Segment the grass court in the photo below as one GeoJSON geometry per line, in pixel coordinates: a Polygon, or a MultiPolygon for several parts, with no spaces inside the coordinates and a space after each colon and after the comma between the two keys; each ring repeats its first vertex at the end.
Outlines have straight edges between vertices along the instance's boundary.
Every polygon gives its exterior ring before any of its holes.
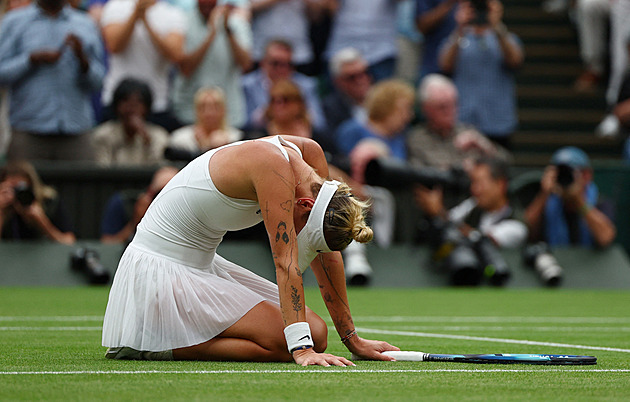
{"type": "MultiPolygon", "coordinates": [[[[613,290],[480,289],[350,289],[349,294],[355,324],[361,337],[388,340],[402,349],[436,353],[535,353],[592,355],[598,358],[598,365],[585,366],[488,365],[432,362],[357,362],[357,367],[301,367],[294,364],[217,362],[161,362],[111,361],[104,358],[105,348],[100,346],[102,320],[108,293],[108,287],[47,288],[43,287],[17,288],[5,287],[0,293],[0,400],[187,400],[296,400],[377,401],[430,400],[630,400],[630,292],[613,290]]],[[[330,323],[328,352],[350,357],[333,328],[317,289],[310,287],[306,289],[307,304],[330,323]]]]}

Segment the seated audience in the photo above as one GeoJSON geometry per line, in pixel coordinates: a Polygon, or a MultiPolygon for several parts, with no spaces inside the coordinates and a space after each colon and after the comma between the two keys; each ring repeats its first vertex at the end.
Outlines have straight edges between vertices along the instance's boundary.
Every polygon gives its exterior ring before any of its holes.
{"type": "Polygon", "coordinates": [[[252,64],[251,59],[252,34],[250,24],[241,9],[227,4],[217,5],[217,0],[196,0],[196,7],[187,14],[187,29],[185,33],[185,53],[178,65],[179,69],[175,78],[173,94],[173,106],[177,117],[182,124],[191,125],[195,120],[193,100],[197,91],[202,88],[217,87],[221,88],[225,94],[228,124],[234,127],[242,127],[247,121],[244,93],[241,84],[242,74],[250,70],[252,64]]]}
{"type": "Polygon", "coordinates": [[[151,182],[146,191],[142,192],[130,190],[118,192],[111,196],[106,205],[101,224],[101,242],[106,243],[125,243],[131,240],[135,232],[137,226],[147,210],[152,201],[170,180],[179,170],[168,165],[157,170],[154,174],[151,182]]]}
{"type": "Polygon", "coordinates": [[[373,138],[384,142],[390,150],[391,156],[404,160],[407,156],[405,131],[413,116],[414,91],[412,87],[403,81],[393,79],[379,82],[372,87],[367,96],[365,103],[367,114],[367,120],[363,121],[352,119],[342,124],[337,131],[336,140],[339,152],[348,156],[356,144],[364,138],[373,138]]]}
{"type": "Polygon", "coordinates": [[[529,227],[532,241],[545,241],[551,246],[565,246],[574,245],[588,247],[606,247],[614,241],[616,234],[616,229],[613,222],[613,206],[599,198],[599,191],[593,180],[593,171],[587,154],[577,147],[569,146],[558,149],[552,156],[550,165],[546,167],[542,177],[539,192],[527,208],[525,212],[526,221],[529,227]]]}
{"type": "Polygon", "coordinates": [[[292,49],[290,44],[281,40],[273,40],[266,45],[264,56],[260,63],[260,67],[256,70],[243,76],[242,83],[245,94],[248,118],[247,129],[261,129],[265,126],[264,114],[269,102],[269,88],[277,81],[290,79],[299,87],[307,106],[313,127],[318,130],[323,130],[327,127],[318,94],[317,81],[313,78],[294,71],[292,63],[292,49]]]}
{"type": "Polygon", "coordinates": [[[13,160],[6,165],[0,170],[0,241],[9,240],[30,240],[44,238],[60,243],[69,245],[74,243],[76,239],[57,193],[54,189],[42,183],[34,167],[29,162],[13,160]]]}
{"type": "Polygon", "coordinates": [[[418,96],[420,107],[425,119],[423,124],[415,126],[409,131],[407,147],[408,151],[408,159],[411,164],[418,167],[430,166],[442,169],[457,168],[464,168],[480,156],[496,157],[508,161],[512,157],[506,150],[499,146],[494,144],[473,127],[458,120],[458,92],[456,87],[450,79],[438,74],[429,74],[422,81],[418,90],[418,96]]]}
{"type": "Polygon", "coordinates": [[[115,119],[101,124],[94,129],[93,140],[96,162],[104,166],[127,165],[150,165],[164,161],[164,151],[168,142],[168,132],[160,126],[150,123],[146,120],[152,106],[152,95],[149,86],[144,82],[129,78],[120,82],[113,95],[112,106],[115,111],[115,119]]]}
{"type": "Polygon", "coordinates": [[[91,101],[91,94],[100,88],[105,72],[105,67],[102,60],[102,48],[99,32],[92,20],[84,13],[74,9],[63,0],[41,0],[11,12],[4,17],[0,26],[0,85],[9,88],[9,119],[13,135],[8,150],[8,157],[12,159],[45,160],[92,160],[89,131],[95,122],[91,101]]]}
{"type": "Polygon", "coordinates": [[[358,121],[366,120],[366,112],[363,104],[367,94],[372,85],[372,80],[368,72],[368,64],[357,49],[351,48],[345,48],[338,51],[330,60],[329,67],[333,88],[331,92],[324,97],[322,104],[328,127],[329,132],[334,133],[341,124],[347,120],[354,118],[358,121]]]}
{"type": "Polygon", "coordinates": [[[244,134],[239,130],[230,126],[227,121],[226,99],[222,90],[217,87],[212,88],[203,88],[197,91],[194,99],[196,120],[194,124],[180,128],[172,133],[168,143],[169,153],[186,157],[174,159],[190,160],[207,151],[242,139],[244,134]]]}

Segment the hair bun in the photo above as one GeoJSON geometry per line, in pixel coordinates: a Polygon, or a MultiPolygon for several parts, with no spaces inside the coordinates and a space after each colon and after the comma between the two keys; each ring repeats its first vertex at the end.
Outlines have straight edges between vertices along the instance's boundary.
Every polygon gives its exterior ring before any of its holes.
{"type": "Polygon", "coordinates": [[[352,233],[354,240],[361,243],[365,243],[370,242],[373,238],[373,230],[369,226],[365,225],[365,221],[358,223],[353,227],[352,233]]]}

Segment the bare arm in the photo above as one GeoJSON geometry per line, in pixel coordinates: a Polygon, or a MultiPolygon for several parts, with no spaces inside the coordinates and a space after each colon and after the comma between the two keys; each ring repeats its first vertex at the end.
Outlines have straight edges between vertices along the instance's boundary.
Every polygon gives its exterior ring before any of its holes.
{"type": "Polygon", "coordinates": [[[127,47],[132,36],[136,23],[145,13],[148,8],[155,4],[155,0],[139,0],[136,4],[135,8],[128,20],[123,23],[108,24],[102,28],[102,32],[106,47],[109,52],[114,54],[123,52],[127,47]]]}
{"type": "Polygon", "coordinates": [[[539,192],[527,207],[524,213],[524,218],[529,230],[529,237],[533,240],[542,240],[542,223],[544,212],[545,204],[556,184],[557,171],[554,166],[548,166],[545,170],[542,177],[539,192]]]}
{"type": "Polygon", "coordinates": [[[350,310],[347,294],[344,269],[341,252],[333,252],[319,255],[310,265],[317,279],[322,297],[330,314],[338,333],[342,339],[347,339],[343,344],[353,353],[366,359],[373,360],[395,360],[391,357],[381,354],[384,350],[400,350],[386,342],[369,340],[360,338],[356,333],[350,310]]]}
{"type": "Polygon", "coordinates": [[[507,28],[505,26],[502,21],[503,11],[503,5],[497,0],[488,2],[489,11],[488,12],[488,19],[493,30],[496,32],[499,44],[503,53],[506,66],[512,69],[520,67],[524,59],[523,53],[519,46],[509,37],[507,28]]]}
{"type": "Polygon", "coordinates": [[[252,66],[252,61],[250,52],[246,49],[242,47],[240,43],[237,40],[229,26],[229,18],[232,14],[232,10],[236,10],[232,7],[227,7],[224,16],[224,29],[226,33],[231,51],[235,61],[237,65],[238,65],[242,72],[248,71],[252,66]]]}
{"type": "Polygon", "coordinates": [[[181,33],[171,32],[163,37],[156,33],[148,22],[145,14],[141,18],[153,43],[158,51],[167,59],[174,63],[178,63],[182,60],[183,56],[184,35],[181,33]]]}

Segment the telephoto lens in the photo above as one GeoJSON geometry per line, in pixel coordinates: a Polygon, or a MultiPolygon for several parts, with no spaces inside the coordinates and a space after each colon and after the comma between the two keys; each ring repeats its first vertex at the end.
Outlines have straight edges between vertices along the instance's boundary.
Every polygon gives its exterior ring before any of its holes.
{"type": "Polygon", "coordinates": [[[496,286],[504,286],[510,278],[511,275],[509,267],[503,256],[500,252],[498,248],[489,237],[482,235],[479,231],[474,231],[469,236],[474,245],[476,251],[481,265],[481,269],[483,273],[488,279],[491,285],[496,286]]]}
{"type": "Polygon", "coordinates": [[[523,251],[523,259],[526,265],[534,269],[537,273],[541,281],[548,287],[556,287],[560,285],[562,281],[563,270],[555,257],[552,253],[547,243],[543,242],[537,242],[539,243],[530,244],[525,247],[523,251]]]}
{"type": "Polygon", "coordinates": [[[87,275],[90,284],[107,284],[110,279],[110,274],[100,261],[98,253],[92,249],[82,247],[74,251],[71,256],[71,266],[73,270],[82,272],[87,275]]]}

